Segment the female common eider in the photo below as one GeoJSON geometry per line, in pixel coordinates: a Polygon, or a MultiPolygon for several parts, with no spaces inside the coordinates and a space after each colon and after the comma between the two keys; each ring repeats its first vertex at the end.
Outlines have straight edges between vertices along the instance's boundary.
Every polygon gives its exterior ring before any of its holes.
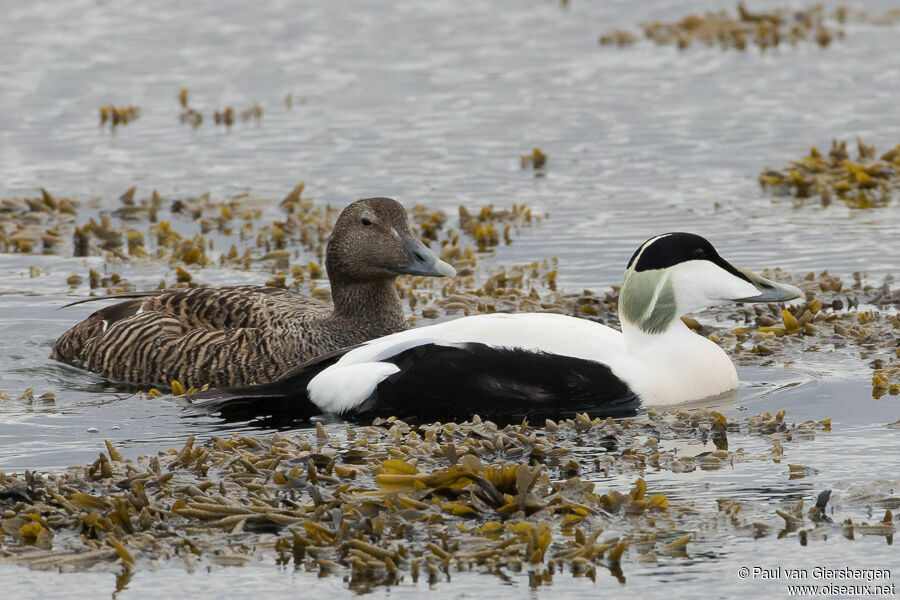
{"type": "Polygon", "coordinates": [[[622,332],[591,321],[555,314],[492,314],[473,316],[397,333],[306,363],[269,385],[199,394],[199,406],[230,419],[260,418],[269,422],[300,420],[324,412],[355,420],[390,415],[408,419],[468,418],[475,414],[500,420],[542,416],[570,416],[578,412],[613,416],[633,412],[640,402],[650,405],[672,405],[701,399],[733,390],[740,382],[729,356],[717,344],[687,328],[680,318],[685,313],[728,302],[780,302],[805,298],[801,289],[772,281],[726,262],[706,239],[690,233],[669,233],[649,239],[633,255],[624,274],[618,301],[622,332]]]}
{"type": "Polygon", "coordinates": [[[115,380],[140,384],[167,385],[175,379],[187,386],[238,386],[271,381],[297,364],[329,352],[408,328],[394,282],[398,275],[454,276],[455,270],[429,250],[413,233],[403,206],[390,198],[370,198],[351,203],[339,215],[326,250],[326,269],[330,281],[333,306],[295,292],[276,288],[250,285],[182,290],[167,290],[121,295],[133,299],[103,308],[64,333],[54,344],[51,358],[80,365],[115,380]]]}

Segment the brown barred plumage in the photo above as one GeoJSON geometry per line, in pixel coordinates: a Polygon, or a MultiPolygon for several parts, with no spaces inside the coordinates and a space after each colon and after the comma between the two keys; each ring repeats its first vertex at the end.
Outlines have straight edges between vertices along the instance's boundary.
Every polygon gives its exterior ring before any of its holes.
{"type": "Polygon", "coordinates": [[[289,290],[249,285],[123,294],[128,300],[100,309],[62,335],[55,343],[51,358],[77,364],[115,380],[146,385],[169,385],[174,379],[186,385],[219,387],[268,382],[295,365],[330,351],[405,329],[406,322],[395,286],[397,274],[453,275],[453,269],[435,257],[413,234],[405,212],[400,204],[384,197],[357,201],[341,212],[326,251],[326,266],[331,284],[334,307],[289,290]]]}

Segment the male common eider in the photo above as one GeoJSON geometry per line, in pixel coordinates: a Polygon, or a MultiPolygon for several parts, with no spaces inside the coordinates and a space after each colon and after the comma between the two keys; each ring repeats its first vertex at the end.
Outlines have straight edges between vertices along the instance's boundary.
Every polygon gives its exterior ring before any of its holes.
{"type": "Polygon", "coordinates": [[[246,285],[214,288],[177,289],[119,295],[133,299],[103,308],[64,333],[54,344],[51,359],[74,363],[115,380],[140,384],[167,385],[175,379],[186,385],[237,386],[268,382],[300,363],[335,350],[406,329],[407,325],[394,282],[398,275],[453,276],[456,271],[430,251],[413,233],[403,206],[390,198],[370,198],[351,203],[339,215],[326,250],[326,270],[331,283],[333,306],[292,291],[270,287],[246,285]]]}
{"type": "Polygon", "coordinates": [[[649,239],[633,255],[624,274],[618,301],[622,332],[592,321],[555,314],[491,314],[472,316],[394,334],[306,363],[269,385],[199,394],[198,402],[204,410],[218,411],[225,419],[259,417],[276,422],[303,419],[323,412],[352,419],[394,415],[408,419],[468,418],[475,414],[505,421],[525,417],[573,415],[578,412],[613,416],[633,412],[640,401],[649,405],[670,405],[692,401],[734,390],[740,381],[728,355],[717,344],[687,328],[680,318],[685,313],[728,302],[780,302],[805,298],[801,289],[774,282],[724,261],[706,239],[690,233],[669,233],[649,239]]]}

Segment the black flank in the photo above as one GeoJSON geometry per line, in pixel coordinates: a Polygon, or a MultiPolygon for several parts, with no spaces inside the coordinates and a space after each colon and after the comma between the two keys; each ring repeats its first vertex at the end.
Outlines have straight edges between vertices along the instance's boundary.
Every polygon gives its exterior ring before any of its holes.
{"type": "Polygon", "coordinates": [[[526,418],[568,418],[585,411],[590,416],[617,417],[635,414],[640,400],[606,365],[593,361],[514,348],[498,348],[476,342],[459,347],[430,344],[409,349],[385,361],[395,363],[401,370],[380,383],[374,393],[346,418],[365,420],[378,416],[395,416],[410,421],[422,421],[440,419],[467,419],[476,414],[498,422],[516,422],[526,418]]]}

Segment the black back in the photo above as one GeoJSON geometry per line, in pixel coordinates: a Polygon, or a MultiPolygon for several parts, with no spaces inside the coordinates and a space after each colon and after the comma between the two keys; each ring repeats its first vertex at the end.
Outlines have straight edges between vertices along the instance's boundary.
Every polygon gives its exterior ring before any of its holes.
{"type": "Polygon", "coordinates": [[[748,278],[720,256],[710,242],[701,236],[695,234],[682,232],[672,232],[644,247],[644,244],[633,254],[628,264],[629,269],[637,261],[634,270],[638,272],[651,270],[668,268],[680,263],[692,260],[708,260],[735,276],[749,282],[748,278]]]}

